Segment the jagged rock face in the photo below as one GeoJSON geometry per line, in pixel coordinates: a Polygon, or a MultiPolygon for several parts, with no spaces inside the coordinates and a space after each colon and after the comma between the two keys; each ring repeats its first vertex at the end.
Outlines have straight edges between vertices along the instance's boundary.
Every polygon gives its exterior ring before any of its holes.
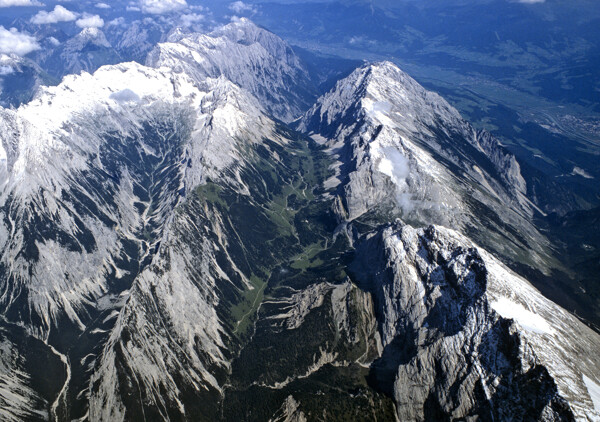
{"type": "Polygon", "coordinates": [[[289,46],[280,38],[245,19],[241,19],[209,34],[187,34],[173,33],[169,42],[159,44],[148,56],[146,64],[153,67],[167,66],[177,72],[184,72],[199,81],[207,77],[217,77],[222,75],[247,90],[260,101],[269,113],[278,119],[288,122],[298,117],[303,112],[308,109],[317,96],[317,91],[308,74],[307,70],[289,46]]]}
{"type": "Polygon", "coordinates": [[[547,241],[530,222],[536,207],[525,197],[526,186],[515,157],[504,150],[492,136],[485,132],[477,131],[460,117],[459,113],[437,94],[429,92],[391,63],[379,63],[358,69],[318,100],[300,121],[298,127],[301,131],[315,134],[317,140],[326,144],[337,159],[336,177],[328,181],[330,186],[337,186],[337,194],[340,198],[338,212],[342,220],[352,220],[378,209],[384,222],[393,214],[418,225],[433,223],[455,228],[471,235],[486,246],[516,261],[524,260],[536,266],[543,260],[547,260],[547,241]]]}
{"type": "Polygon", "coordinates": [[[32,61],[15,55],[0,54],[0,106],[5,107],[16,107],[31,100],[41,84],[49,82],[49,79],[43,70],[36,64],[32,61]]]}
{"type": "Polygon", "coordinates": [[[166,27],[150,19],[142,21],[138,20],[131,22],[126,25],[109,25],[110,30],[107,33],[107,37],[110,42],[125,61],[133,60],[143,64],[148,53],[155,47],[158,42],[164,41],[166,34],[166,27]]]}
{"type": "Polygon", "coordinates": [[[286,399],[280,410],[273,418],[269,419],[269,422],[307,422],[306,416],[299,408],[298,402],[290,394],[286,399]]]}
{"type": "Polygon", "coordinates": [[[399,420],[431,420],[439,418],[464,419],[475,417],[493,420],[596,420],[599,416],[594,407],[594,389],[597,385],[599,337],[581,322],[542,296],[526,281],[513,273],[486,252],[452,230],[431,226],[426,229],[416,229],[399,223],[367,236],[358,248],[353,268],[363,287],[370,289],[374,294],[384,350],[380,359],[372,365],[376,379],[394,396],[399,420]]]}
{"type": "Polygon", "coordinates": [[[4,421],[18,422],[26,420],[48,420],[50,405],[54,399],[53,394],[53,388],[59,388],[64,382],[64,372],[59,358],[44,344],[39,340],[28,337],[20,327],[3,324],[0,330],[0,418],[4,421]],[[40,371],[45,371],[50,381],[46,386],[42,386],[36,376],[40,371]]]}
{"type": "MultiPolygon", "coordinates": [[[[44,89],[35,101],[15,111],[2,110],[0,177],[2,185],[2,298],[5,319],[24,325],[28,334],[43,340],[46,353],[59,358],[53,369],[63,375],[63,384],[49,388],[48,416],[58,420],[87,417],[91,420],[129,420],[139,411],[149,418],[218,419],[227,379],[236,379],[235,400],[253,394],[247,375],[248,362],[235,366],[236,355],[251,337],[255,315],[274,267],[307,249],[321,251],[334,227],[321,227],[328,205],[316,196],[325,170],[315,161],[324,154],[309,149],[305,139],[265,117],[260,106],[248,93],[222,78],[197,83],[183,75],[130,63],[105,67],[94,73],[67,77],[59,87],[44,89]]],[[[293,387],[297,377],[312,389],[321,384],[310,375],[328,365],[361,365],[375,348],[373,308],[361,309],[370,302],[341,277],[342,288],[290,268],[294,288],[283,286],[264,315],[265,328],[256,332],[261,341],[246,356],[261,350],[281,319],[289,319],[285,332],[316,333],[305,321],[331,320],[310,348],[297,350],[304,363],[292,362],[277,367],[263,380],[293,387]],[[283,311],[292,303],[296,311],[283,311]]],[[[368,389],[369,397],[388,414],[392,403],[368,389]]],[[[33,392],[22,401],[36,409],[45,405],[33,392]]],[[[267,408],[269,417],[282,405],[275,396],[274,408],[267,408]]],[[[307,397],[304,406],[315,406],[315,397],[307,397]]],[[[351,404],[351,395],[344,395],[344,404],[351,404]]],[[[241,412],[243,405],[229,411],[241,412]]]]}
{"type": "MultiPolygon", "coordinates": [[[[3,273],[5,315],[15,312],[47,336],[53,324],[66,312],[72,322],[80,326],[86,304],[107,293],[107,274],[120,273],[118,266],[121,244],[142,234],[155,241],[165,220],[184,192],[236,159],[234,143],[218,142],[218,138],[231,136],[227,131],[235,131],[239,122],[244,127],[251,125],[253,118],[227,110],[231,105],[227,98],[241,93],[224,81],[213,81],[201,91],[185,78],[172,79],[170,75],[134,64],[128,64],[102,70],[93,75],[67,78],[59,87],[47,89],[36,101],[14,112],[3,111],[2,147],[5,159],[1,161],[3,232],[3,273]],[[23,309],[22,297],[27,297],[27,307],[23,309]],[[79,264],[64,268],[66,262],[79,264]],[[197,107],[189,108],[194,101],[197,107]]],[[[239,96],[238,106],[244,105],[244,100],[239,96]]]]}
{"type": "MultiPolygon", "coordinates": [[[[314,393],[318,389],[335,389],[339,378],[348,377],[346,371],[360,370],[377,352],[377,336],[372,301],[347,280],[336,261],[319,261],[297,264],[306,249],[319,251],[322,246],[315,245],[315,237],[325,236],[332,227],[319,228],[310,207],[326,208],[327,204],[305,193],[315,165],[299,142],[284,131],[278,139],[266,141],[254,152],[247,150],[246,164],[232,167],[239,170],[239,177],[212,180],[200,186],[179,205],[161,240],[160,247],[150,266],[139,275],[117,320],[90,382],[90,419],[95,420],[128,420],[141,406],[147,418],[179,418],[187,420],[267,420],[281,405],[280,396],[295,393],[300,384],[304,393],[298,397],[300,412],[321,410],[314,393]],[[269,398],[259,411],[251,406],[260,396],[269,398]],[[324,370],[332,372],[335,381],[323,382],[324,370]],[[244,181],[245,193],[234,180],[244,181]],[[137,399],[140,395],[148,398],[142,405],[137,399]],[[280,207],[287,201],[289,208],[280,207]]],[[[390,402],[370,389],[362,387],[364,395],[373,401],[374,414],[390,413],[390,402]]],[[[365,401],[354,403],[352,395],[344,394],[338,400],[358,415],[365,401]]],[[[352,378],[351,383],[361,388],[352,378]]],[[[343,241],[337,247],[343,249],[343,241]]]]}
{"type": "Polygon", "coordinates": [[[409,420],[474,417],[504,419],[510,416],[548,420],[595,417],[599,338],[464,236],[443,228],[391,227],[370,235],[371,223],[387,222],[390,202],[418,222],[430,217],[468,231],[476,221],[495,222],[498,216],[509,219],[503,230],[486,227],[481,236],[498,233],[512,239],[515,227],[532,236],[522,221],[532,214],[516,164],[488,134],[475,132],[448,105],[387,63],[361,69],[320,101],[299,125],[328,137],[338,164],[319,145],[268,116],[289,119],[305,107],[307,78],[300,62],[280,39],[244,20],[204,36],[175,33],[151,55],[149,67],[133,63],[102,67],[92,75],[67,76],[58,87],[41,89],[35,100],[15,110],[0,109],[0,406],[3,419],[107,421],[132,420],[409,420]],[[476,216],[482,210],[497,217],[476,216]],[[414,208],[401,208],[409,200],[414,208]]]}
{"type": "Polygon", "coordinates": [[[97,28],[84,28],[80,33],[61,44],[52,51],[52,54],[41,58],[41,66],[49,73],[55,77],[60,78],[66,75],[73,74],[77,74],[83,71],[88,72],[93,72],[103,65],[120,63],[123,60],[115,49],[108,41],[104,33],[97,28]]]}
{"type": "MultiPolygon", "coordinates": [[[[222,271],[228,256],[220,255],[226,246],[214,250],[214,243],[194,240],[206,238],[202,223],[219,231],[218,221],[208,221],[200,208],[199,233],[181,225],[195,223],[175,214],[176,206],[209,178],[217,179],[243,196],[249,192],[238,174],[255,143],[261,144],[266,136],[286,142],[282,136],[274,134],[274,123],[261,115],[261,107],[237,87],[224,79],[206,80],[201,88],[185,78],[131,63],[102,69],[94,74],[67,78],[59,87],[46,89],[36,101],[16,111],[2,110],[2,153],[0,162],[2,182],[2,269],[3,313],[7,319],[24,325],[31,334],[55,345],[71,357],[73,377],[65,403],[83,402],[80,417],[85,411],[85,401],[90,395],[86,381],[93,375],[97,356],[102,385],[110,386],[109,401],[90,408],[91,414],[110,419],[123,415],[130,404],[115,396],[117,377],[128,385],[136,378],[149,401],[148,406],[159,413],[176,401],[180,388],[218,389],[218,367],[226,368],[223,334],[229,332],[215,313],[216,304],[232,304],[247,287],[246,275],[230,268],[222,271]],[[162,347],[148,340],[167,335],[159,323],[167,321],[170,333],[162,347]],[[236,285],[219,295],[214,283],[223,280],[236,285]],[[72,334],[86,339],[81,348],[70,343],[72,334]],[[186,359],[172,357],[180,350],[186,350],[186,359]],[[174,392],[163,398],[158,387],[174,392]],[[156,362],[166,362],[166,367],[157,366],[156,362]]],[[[52,415],[68,414],[62,399],[52,415]]]]}

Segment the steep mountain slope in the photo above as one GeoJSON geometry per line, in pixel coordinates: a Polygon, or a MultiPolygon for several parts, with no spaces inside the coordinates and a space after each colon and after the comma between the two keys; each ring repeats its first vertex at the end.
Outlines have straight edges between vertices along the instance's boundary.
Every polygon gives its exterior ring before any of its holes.
{"type": "Polygon", "coordinates": [[[125,23],[109,22],[106,34],[108,40],[114,47],[122,58],[127,61],[136,61],[143,64],[148,53],[155,47],[157,43],[164,40],[168,28],[152,20],[136,21],[125,23]]]}
{"type": "MultiPolygon", "coordinates": [[[[126,236],[140,228],[142,211],[144,202],[148,203],[154,198],[142,199],[137,206],[127,198],[136,184],[146,190],[153,188],[144,177],[148,171],[162,162],[162,156],[170,152],[161,149],[162,145],[145,145],[153,140],[144,136],[145,122],[155,123],[160,134],[160,124],[184,125],[187,120],[178,111],[175,97],[177,90],[193,90],[191,83],[182,79],[173,82],[169,75],[133,65],[123,65],[105,69],[93,76],[68,77],[58,88],[48,88],[33,102],[15,111],[3,111],[2,130],[3,220],[8,234],[3,251],[4,269],[15,282],[3,295],[7,314],[11,313],[11,305],[22,294],[29,297],[30,317],[22,320],[39,327],[42,337],[47,338],[60,313],[68,310],[71,321],[79,325],[79,312],[85,314],[83,303],[104,291],[103,282],[88,279],[87,271],[97,273],[99,268],[113,266],[110,250],[115,252],[119,232],[126,236]],[[40,290],[34,288],[29,294],[19,286],[23,280],[37,280],[40,290]],[[123,165],[143,152],[141,158],[151,161],[138,163],[139,168],[123,169],[123,165]],[[68,268],[50,264],[78,258],[80,253],[82,261],[80,265],[68,268]],[[65,279],[72,282],[60,287],[47,282],[65,279]],[[126,142],[121,146],[111,142],[115,136],[126,142]],[[47,262],[36,272],[38,258],[47,262]],[[168,105],[169,96],[174,106],[168,105]]],[[[176,192],[157,192],[174,200],[176,192]]]]}
{"type": "Polygon", "coordinates": [[[51,82],[51,78],[36,64],[31,60],[14,55],[0,54],[0,106],[5,107],[18,106],[31,100],[39,87],[43,84],[47,84],[51,82]]]}
{"type": "Polygon", "coordinates": [[[153,67],[167,66],[177,72],[185,72],[196,80],[223,75],[255,96],[273,117],[288,122],[296,118],[311,105],[317,96],[317,89],[310,79],[308,71],[289,46],[277,36],[255,25],[247,19],[241,19],[206,35],[202,34],[185,35],[176,32],[170,36],[169,42],[159,44],[148,56],[146,64],[153,67]]]}
{"type": "MultiPolygon", "coordinates": [[[[2,241],[2,299],[5,318],[24,325],[30,333],[70,355],[71,366],[67,403],[71,403],[86,385],[94,359],[106,338],[118,338],[122,331],[121,319],[139,318],[150,311],[134,299],[148,286],[149,271],[144,272],[163,243],[173,235],[169,230],[176,205],[208,178],[223,178],[222,170],[243,159],[242,153],[273,131],[274,124],[261,116],[259,105],[234,85],[222,79],[205,80],[202,87],[195,86],[189,79],[131,63],[102,69],[92,75],[69,77],[57,88],[49,88],[34,102],[13,112],[4,109],[2,119],[2,241]],[[73,346],[75,338],[83,340],[73,346]]],[[[218,321],[201,323],[213,319],[215,301],[231,303],[248,287],[248,276],[223,273],[208,247],[201,242],[192,253],[194,267],[177,266],[183,276],[169,280],[168,294],[175,295],[185,290],[194,327],[191,333],[188,320],[178,317],[171,325],[170,339],[190,336],[206,339],[198,344],[184,342],[201,350],[202,360],[193,362],[199,373],[212,380],[200,364],[223,364],[220,352],[212,350],[222,343],[218,321]],[[211,271],[213,276],[237,281],[223,296],[211,298],[199,295],[192,304],[188,282],[203,279],[202,288],[217,294],[208,277],[211,271]],[[197,273],[200,263],[208,268],[197,273]]],[[[175,246],[166,249],[167,259],[182,261],[192,252],[185,248],[175,255],[175,246]]],[[[148,369],[139,358],[127,362],[136,376],[148,369]]],[[[234,170],[227,177],[240,193],[245,190],[234,170]]],[[[166,318],[168,312],[182,313],[181,307],[165,307],[159,314],[166,318]]],[[[177,350],[180,345],[173,339],[167,350],[177,350]]],[[[55,413],[66,412],[61,403],[55,413]]]]}
{"type": "Polygon", "coordinates": [[[569,213],[561,218],[555,214],[549,216],[549,222],[548,229],[553,231],[553,243],[557,245],[560,254],[569,267],[578,277],[581,287],[577,292],[576,301],[581,304],[585,304],[585,308],[589,313],[578,311],[578,315],[582,316],[589,321],[594,321],[597,327],[600,320],[600,286],[597,282],[597,276],[600,272],[600,208],[595,208],[590,210],[586,210],[569,213]]]}
{"type": "Polygon", "coordinates": [[[120,56],[113,46],[109,43],[104,33],[99,28],[84,28],[80,33],[58,45],[51,52],[51,54],[41,58],[40,64],[47,72],[55,77],[60,78],[69,74],[77,74],[82,71],[93,72],[103,65],[118,63],[122,61],[120,56]]]}
{"type": "MultiPolygon", "coordinates": [[[[267,283],[279,264],[312,257],[326,246],[336,221],[326,216],[330,204],[319,197],[326,157],[299,135],[265,117],[261,105],[241,89],[222,78],[195,83],[184,75],[130,63],[102,68],[92,75],[68,76],[59,87],[44,89],[35,101],[15,111],[2,110],[2,252],[1,296],[7,327],[12,321],[25,327],[27,334],[42,340],[45,352],[58,358],[51,369],[62,375],[62,385],[49,384],[35,372],[25,373],[49,391],[46,403],[32,393],[20,398],[24,407],[40,408],[54,419],[120,420],[141,413],[147,418],[183,418],[189,420],[216,420],[234,358],[251,338],[256,311],[262,304],[267,283]]],[[[294,294],[318,280],[320,294],[335,291],[335,303],[346,300],[361,312],[363,301],[359,293],[347,283],[343,289],[324,282],[319,273],[298,279],[295,269],[289,282],[300,283],[289,289],[282,280],[278,300],[283,307],[291,300],[301,308],[307,294],[294,294]]],[[[358,341],[355,334],[340,336],[328,329],[324,334],[337,340],[330,346],[347,349],[358,341]]],[[[314,363],[312,355],[306,354],[306,366],[288,365],[280,376],[309,373],[314,363]]],[[[369,393],[382,403],[382,412],[390,412],[391,401],[368,388],[369,393]]],[[[337,311],[336,315],[350,333],[361,329],[337,311]]],[[[344,405],[354,407],[351,394],[344,395],[344,405]]],[[[365,324],[373,331],[373,319],[367,311],[365,324]]],[[[246,385],[247,378],[240,374],[236,379],[246,385]]]]}
{"type": "Polygon", "coordinates": [[[526,281],[513,273],[489,254],[452,230],[432,226],[418,230],[399,222],[374,233],[368,233],[358,247],[353,267],[362,286],[373,292],[382,334],[383,354],[372,366],[374,379],[395,397],[399,420],[431,420],[448,416],[459,419],[477,415],[489,420],[597,420],[600,416],[597,401],[600,337],[574,317],[545,298],[526,281]]]}
{"type": "Polygon", "coordinates": [[[6,323],[2,321],[0,329],[0,419],[8,421],[39,420],[49,420],[50,408],[56,394],[61,388],[65,381],[64,368],[60,358],[46,345],[41,341],[27,335],[22,328],[6,323]]]}
{"type": "Polygon", "coordinates": [[[526,184],[520,173],[518,162],[488,133],[476,130],[463,119],[456,110],[438,95],[427,91],[392,63],[383,62],[362,67],[341,81],[315,104],[298,123],[299,130],[317,135],[316,139],[326,145],[337,159],[336,177],[327,182],[337,186],[340,220],[352,220],[366,213],[379,214],[379,221],[389,221],[390,216],[400,216],[407,221],[419,225],[434,223],[452,227],[471,236],[485,246],[517,262],[524,262],[535,267],[546,267],[548,260],[548,241],[539,233],[531,222],[537,207],[526,198],[526,184]]]}
{"type": "Polygon", "coordinates": [[[58,87],[42,88],[35,100],[15,110],[0,109],[0,401],[4,420],[112,421],[131,420],[426,420],[473,417],[502,419],[510,408],[518,416],[549,420],[596,418],[600,337],[539,293],[466,236],[442,227],[419,229],[391,220],[399,214],[414,225],[435,222],[454,226],[499,253],[544,268],[546,242],[530,221],[535,208],[526,198],[518,163],[486,133],[476,132],[437,95],[426,92],[394,66],[384,63],[359,69],[318,102],[298,124],[323,146],[270,117],[289,118],[306,107],[297,89],[307,82],[301,65],[281,40],[243,20],[208,35],[173,35],[172,42],[159,45],[149,60],[153,67],[130,63],[102,67],[93,74],[68,75],[58,87]]]}

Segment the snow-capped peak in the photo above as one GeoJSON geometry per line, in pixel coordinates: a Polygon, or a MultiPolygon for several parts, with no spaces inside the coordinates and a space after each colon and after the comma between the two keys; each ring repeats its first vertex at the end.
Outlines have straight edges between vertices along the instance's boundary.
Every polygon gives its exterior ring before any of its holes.
{"type": "Polygon", "coordinates": [[[213,31],[210,35],[214,38],[223,37],[237,43],[245,45],[260,44],[273,55],[285,61],[292,60],[294,65],[300,65],[298,60],[287,43],[279,37],[266,29],[260,27],[250,20],[246,18],[242,18],[213,31]]]}
{"type": "Polygon", "coordinates": [[[107,48],[111,48],[111,45],[107,39],[103,31],[98,28],[94,27],[86,27],[81,32],[71,39],[67,41],[67,45],[69,49],[74,50],[79,50],[83,48],[90,43],[94,45],[107,48]]]}
{"type": "MultiPolygon", "coordinates": [[[[313,119],[318,115],[322,124],[329,125],[333,122],[342,119],[348,114],[356,112],[356,107],[360,108],[362,116],[371,119],[377,124],[381,124],[391,127],[397,127],[415,133],[426,129],[426,125],[433,125],[438,118],[455,126],[461,119],[460,114],[441,97],[436,93],[426,90],[412,78],[391,62],[384,61],[377,63],[366,65],[356,70],[346,78],[338,82],[332,91],[320,98],[313,108],[306,115],[313,119]]],[[[305,117],[302,121],[300,128],[306,130],[313,121],[305,117]]]]}
{"type": "MultiPolygon", "coordinates": [[[[9,203],[24,226],[15,230],[16,239],[0,256],[8,268],[26,282],[29,294],[17,286],[11,286],[12,294],[28,294],[31,313],[37,315],[43,323],[32,328],[46,335],[63,312],[77,325],[82,326],[82,304],[101,296],[106,287],[102,267],[109,264],[116,236],[131,236],[141,223],[133,205],[130,178],[138,169],[127,168],[129,157],[125,151],[139,148],[138,154],[155,157],[174,149],[181,154],[172,165],[180,187],[165,191],[163,201],[171,205],[181,193],[193,189],[209,177],[218,178],[223,169],[244,160],[239,151],[241,139],[248,144],[259,142],[270,135],[274,123],[264,116],[260,104],[243,90],[224,78],[206,79],[200,85],[183,74],[174,74],[167,68],[153,69],[133,62],[102,67],[93,74],[68,75],[57,87],[44,87],[35,100],[14,111],[0,109],[0,205],[9,203]],[[32,211],[36,219],[45,218],[69,236],[77,237],[80,230],[72,218],[86,221],[88,233],[94,233],[95,250],[61,257],[69,252],[52,239],[37,240],[19,237],[19,230],[28,230],[25,216],[32,211]],[[85,191],[96,208],[116,222],[119,230],[107,227],[106,220],[85,218],[80,208],[70,209],[62,195],[82,189],[76,181],[81,175],[92,173],[101,179],[109,172],[113,178],[105,181],[101,191],[85,191]],[[16,257],[25,240],[45,249],[40,262],[16,257]],[[85,259],[87,263],[69,271],[49,264],[46,260],[85,259]],[[112,189],[118,199],[106,201],[104,196],[112,189]],[[149,126],[156,132],[146,140],[143,134],[149,126]],[[28,267],[35,268],[33,277],[22,273],[28,267]],[[42,270],[38,265],[51,265],[42,270]]],[[[0,243],[9,241],[5,228],[0,226],[0,243]]],[[[15,298],[7,294],[3,298],[6,308],[14,303],[15,298]]],[[[162,212],[170,212],[167,205],[162,212]]]]}
{"type": "Polygon", "coordinates": [[[258,99],[273,116],[284,121],[290,121],[299,116],[302,111],[306,110],[316,97],[316,90],[309,77],[307,70],[289,46],[280,38],[246,20],[231,23],[207,35],[195,33],[186,35],[179,32],[171,38],[171,42],[161,43],[147,56],[146,64],[153,67],[167,67],[177,72],[184,72],[197,81],[201,81],[208,77],[216,78],[222,75],[249,92],[258,99]]]}
{"type": "Polygon", "coordinates": [[[323,137],[331,152],[342,164],[338,166],[337,182],[344,206],[342,218],[352,220],[374,209],[389,209],[412,222],[423,224],[433,223],[463,230],[481,225],[491,228],[494,233],[480,231],[481,238],[476,239],[494,250],[515,258],[524,250],[531,254],[530,261],[540,261],[545,254],[543,245],[547,243],[530,221],[535,208],[525,195],[527,187],[515,157],[487,132],[477,130],[461,117],[458,111],[437,94],[427,90],[391,62],[364,65],[337,83],[331,91],[322,96],[298,123],[299,130],[323,137]],[[501,228],[505,221],[513,225],[516,232],[526,233],[525,238],[506,240],[506,231],[501,228]],[[519,249],[506,248],[507,244],[520,244],[519,249]],[[482,214],[491,218],[482,224],[482,214]]]}
{"type": "Polygon", "coordinates": [[[146,100],[150,101],[162,99],[166,101],[173,100],[176,95],[174,81],[178,82],[177,88],[186,92],[193,90],[192,82],[183,77],[172,79],[170,74],[164,70],[160,70],[149,68],[134,62],[105,66],[92,74],[83,71],[80,75],[67,75],[59,86],[51,87],[43,87],[34,101],[21,107],[20,114],[29,120],[52,131],[59,128],[75,114],[94,111],[100,107],[114,107],[125,102],[146,100]]]}

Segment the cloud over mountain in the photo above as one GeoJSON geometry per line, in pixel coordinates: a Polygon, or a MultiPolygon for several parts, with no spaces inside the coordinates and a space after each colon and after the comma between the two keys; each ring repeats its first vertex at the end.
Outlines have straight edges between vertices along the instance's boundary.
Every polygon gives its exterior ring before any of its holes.
{"type": "Polygon", "coordinates": [[[141,0],[136,4],[141,10],[142,12],[150,14],[164,14],[184,9],[188,6],[186,0],[141,0]]]}
{"type": "Polygon", "coordinates": [[[84,16],[76,21],[76,25],[79,27],[84,28],[99,28],[104,26],[104,20],[98,15],[94,15],[84,14],[84,16]]]}
{"type": "Polygon", "coordinates": [[[24,33],[20,32],[15,28],[7,29],[0,25],[0,53],[9,54],[15,54],[21,56],[25,55],[33,51],[40,49],[40,46],[34,37],[24,33]]]}
{"type": "Polygon", "coordinates": [[[51,24],[61,22],[66,22],[73,21],[77,19],[77,14],[71,11],[60,5],[57,5],[53,10],[49,12],[45,11],[41,11],[31,18],[31,22],[35,24],[51,24]]]}

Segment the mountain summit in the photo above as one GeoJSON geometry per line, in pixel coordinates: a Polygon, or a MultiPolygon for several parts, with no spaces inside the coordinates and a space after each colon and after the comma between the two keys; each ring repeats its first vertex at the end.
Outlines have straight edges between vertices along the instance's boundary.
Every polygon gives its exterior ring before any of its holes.
{"type": "Polygon", "coordinates": [[[208,34],[173,34],[168,42],[159,44],[148,56],[146,64],[153,67],[167,66],[177,72],[183,72],[198,80],[222,75],[253,94],[273,116],[287,123],[296,118],[311,105],[317,96],[317,90],[310,79],[308,71],[295,53],[283,40],[246,19],[240,19],[208,34]]]}
{"type": "MultiPolygon", "coordinates": [[[[440,96],[428,91],[394,65],[386,62],[361,66],[318,99],[305,64],[280,38],[244,19],[203,35],[174,31],[149,54],[145,65],[133,62],[102,66],[92,74],[67,75],[57,87],[41,87],[33,100],[15,109],[0,109],[0,415],[3,420],[102,421],[149,420],[221,421],[384,420],[598,420],[599,406],[600,335],[540,293],[527,279],[508,267],[549,270],[555,264],[550,242],[534,222],[541,212],[531,198],[518,161],[489,133],[476,130],[440,96]]],[[[91,48],[110,49],[101,33],[91,34],[91,48]]]]}
{"type": "Polygon", "coordinates": [[[516,260],[519,255],[531,263],[548,259],[546,249],[548,242],[532,223],[532,216],[540,210],[526,197],[527,187],[516,158],[487,132],[476,130],[439,95],[426,90],[392,63],[384,62],[364,66],[336,84],[334,88],[318,100],[299,122],[298,130],[312,134],[326,145],[336,158],[336,175],[330,182],[336,189],[341,217],[351,220],[374,211],[382,215],[385,221],[391,214],[417,225],[438,224],[457,228],[497,252],[516,260]]]}

